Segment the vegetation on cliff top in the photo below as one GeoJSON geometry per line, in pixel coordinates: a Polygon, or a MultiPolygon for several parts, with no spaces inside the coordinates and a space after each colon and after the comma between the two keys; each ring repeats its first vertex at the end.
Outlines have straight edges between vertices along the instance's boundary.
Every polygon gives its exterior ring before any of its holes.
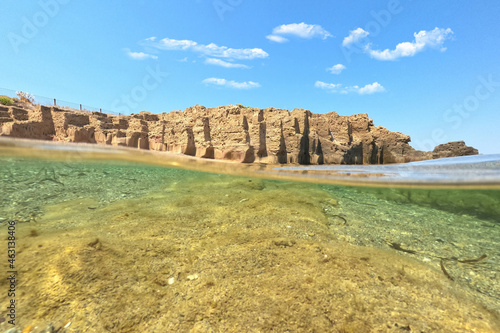
{"type": "Polygon", "coordinates": [[[6,96],[2,96],[4,95],[0,96],[0,104],[5,105],[13,105],[14,103],[14,102],[10,97],[6,96]]]}

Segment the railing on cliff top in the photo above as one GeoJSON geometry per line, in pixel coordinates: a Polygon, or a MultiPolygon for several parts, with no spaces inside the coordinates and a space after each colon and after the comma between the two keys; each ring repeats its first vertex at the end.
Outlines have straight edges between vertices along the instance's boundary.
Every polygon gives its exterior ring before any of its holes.
{"type": "MultiPolygon", "coordinates": [[[[73,109],[82,111],[93,112],[97,112],[120,116],[121,114],[116,112],[100,108],[90,106],[71,102],[64,101],[59,99],[30,94],[34,99],[33,104],[48,106],[55,106],[64,109],[73,109]]],[[[0,95],[4,95],[13,98],[18,98],[17,91],[15,91],[10,89],[0,88],[0,95]]]]}

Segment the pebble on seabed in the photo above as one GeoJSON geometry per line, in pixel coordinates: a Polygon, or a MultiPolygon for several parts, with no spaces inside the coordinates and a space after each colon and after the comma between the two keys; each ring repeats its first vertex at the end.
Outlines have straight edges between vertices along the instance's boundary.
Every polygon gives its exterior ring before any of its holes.
{"type": "Polygon", "coordinates": [[[22,333],[28,333],[32,332],[35,327],[34,325],[30,325],[26,327],[22,330],[22,333]]]}

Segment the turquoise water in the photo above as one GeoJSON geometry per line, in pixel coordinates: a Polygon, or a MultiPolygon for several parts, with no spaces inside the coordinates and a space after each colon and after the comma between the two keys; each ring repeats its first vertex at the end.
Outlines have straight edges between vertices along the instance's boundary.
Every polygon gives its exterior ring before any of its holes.
{"type": "MultiPolygon", "coordinates": [[[[15,225],[15,268],[10,269],[6,249],[0,269],[6,277],[14,269],[17,281],[15,296],[2,298],[1,308],[5,309],[15,299],[15,325],[10,324],[9,310],[0,311],[0,330],[34,325],[39,332],[52,322],[70,332],[231,332],[302,331],[360,332],[387,331],[494,332],[499,330],[500,306],[499,268],[500,244],[498,165],[495,158],[475,158],[474,163],[448,160],[445,167],[435,161],[413,165],[391,166],[283,169],[203,161],[180,156],[125,149],[107,149],[90,146],[66,146],[2,141],[0,148],[0,222],[5,235],[3,249],[8,247],[9,225],[15,225]]],[[[6,278],[1,278],[1,292],[6,296],[11,286],[6,278]]]]}

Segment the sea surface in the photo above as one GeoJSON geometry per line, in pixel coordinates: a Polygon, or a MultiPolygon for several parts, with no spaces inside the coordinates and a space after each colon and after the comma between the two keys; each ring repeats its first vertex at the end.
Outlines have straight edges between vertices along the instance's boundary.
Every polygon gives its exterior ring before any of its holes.
{"type": "Polygon", "coordinates": [[[500,155],[482,155],[395,165],[367,166],[283,166],[251,165],[198,159],[180,155],[123,148],[5,139],[0,139],[0,295],[0,333],[15,328],[29,332],[175,332],[500,332],[500,155]]]}

